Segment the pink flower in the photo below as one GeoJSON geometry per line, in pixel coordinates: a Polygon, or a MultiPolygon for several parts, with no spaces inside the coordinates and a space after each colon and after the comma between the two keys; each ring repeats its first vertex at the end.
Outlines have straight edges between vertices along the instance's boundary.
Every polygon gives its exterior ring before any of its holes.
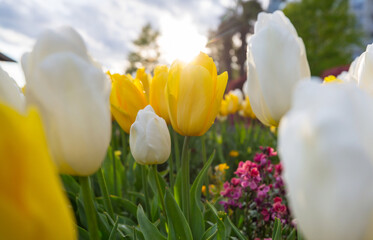
{"type": "Polygon", "coordinates": [[[277,203],[277,202],[281,203],[282,202],[282,198],[278,197],[275,197],[273,201],[275,202],[273,203],[277,203]]]}
{"type": "Polygon", "coordinates": [[[286,213],[287,208],[286,207],[285,205],[281,204],[281,202],[276,202],[273,204],[273,208],[275,212],[282,214],[286,213]]]}

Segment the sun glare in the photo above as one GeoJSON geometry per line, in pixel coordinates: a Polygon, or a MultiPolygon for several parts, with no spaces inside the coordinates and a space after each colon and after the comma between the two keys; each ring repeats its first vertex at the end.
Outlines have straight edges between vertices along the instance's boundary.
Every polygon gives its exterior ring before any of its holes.
{"type": "Polygon", "coordinates": [[[205,46],[207,42],[207,38],[198,32],[197,26],[193,24],[192,20],[187,18],[183,19],[177,19],[169,17],[164,17],[161,21],[161,34],[159,38],[159,46],[165,61],[169,64],[178,59],[182,61],[187,62],[193,59],[200,51],[204,51],[206,50],[205,46]]]}

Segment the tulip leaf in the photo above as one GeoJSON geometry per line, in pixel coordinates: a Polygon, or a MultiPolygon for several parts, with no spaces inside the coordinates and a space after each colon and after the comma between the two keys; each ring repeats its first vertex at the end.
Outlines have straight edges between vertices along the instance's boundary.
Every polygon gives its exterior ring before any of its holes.
{"type": "Polygon", "coordinates": [[[296,229],[294,228],[291,232],[286,239],[287,240],[295,240],[296,238],[296,229]]]}
{"type": "Polygon", "coordinates": [[[146,240],[166,240],[166,239],[159,231],[150,221],[146,216],[143,209],[141,205],[139,205],[138,208],[137,213],[137,217],[140,227],[142,233],[145,239],[146,240]]]}
{"type": "Polygon", "coordinates": [[[219,215],[216,209],[211,203],[207,202],[206,203],[213,215],[217,224],[218,229],[217,238],[218,240],[222,240],[226,239],[226,231],[224,222],[221,220],[221,216],[220,218],[219,215]]]}
{"type": "Polygon", "coordinates": [[[228,222],[230,226],[233,230],[233,231],[238,238],[240,240],[247,240],[247,239],[234,224],[230,219],[228,215],[226,218],[226,219],[228,222]]]}
{"type": "Polygon", "coordinates": [[[170,189],[166,189],[165,200],[166,213],[168,217],[168,223],[170,230],[171,239],[189,240],[193,239],[191,231],[187,221],[180,208],[176,202],[173,196],[169,190],[170,189]]]}
{"type": "Polygon", "coordinates": [[[124,210],[136,217],[137,213],[137,206],[132,202],[124,198],[122,198],[115,196],[111,195],[113,196],[110,196],[110,199],[115,210],[115,212],[119,212],[122,210],[124,210]]]}
{"type": "Polygon", "coordinates": [[[181,182],[182,184],[181,179],[181,171],[177,171],[179,172],[177,173],[175,182],[174,187],[174,195],[175,199],[179,206],[181,206],[181,191],[182,187],[181,182]]]}
{"type": "Polygon", "coordinates": [[[90,240],[89,234],[88,231],[83,228],[82,228],[79,226],[77,226],[78,230],[79,239],[82,240],[90,240]]]}
{"type": "Polygon", "coordinates": [[[191,187],[190,192],[190,197],[191,207],[190,218],[194,220],[190,222],[190,226],[193,234],[193,238],[196,240],[201,239],[202,234],[205,230],[205,225],[203,217],[203,206],[201,203],[201,191],[202,185],[207,173],[210,166],[213,160],[215,155],[215,150],[211,155],[209,159],[205,164],[201,171],[199,173],[191,187]]]}
{"type": "Polygon", "coordinates": [[[280,219],[276,218],[275,221],[273,229],[272,239],[275,240],[281,240],[282,238],[282,225],[280,219]]]}
{"type": "Polygon", "coordinates": [[[214,238],[216,235],[218,231],[217,226],[217,224],[214,224],[214,225],[207,229],[205,233],[202,235],[201,240],[210,240],[214,239],[214,238]]]}
{"type": "Polygon", "coordinates": [[[118,226],[118,217],[115,222],[111,232],[109,236],[108,240],[114,240],[116,239],[116,235],[118,226]]]}

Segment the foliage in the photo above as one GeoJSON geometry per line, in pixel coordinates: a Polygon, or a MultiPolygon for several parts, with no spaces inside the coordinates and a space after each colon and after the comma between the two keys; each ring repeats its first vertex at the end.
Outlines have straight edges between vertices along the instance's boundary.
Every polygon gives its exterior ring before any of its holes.
{"type": "Polygon", "coordinates": [[[291,21],[295,27],[299,35],[303,40],[305,44],[309,64],[313,75],[320,75],[325,70],[342,65],[346,65],[350,63],[354,51],[361,46],[361,39],[362,33],[357,24],[355,16],[350,11],[348,0],[301,0],[303,1],[288,3],[283,10],[285,14],[291,21]]]}
{"type": "Polygon", "coordinates": [[[157,41],[160,32],[154,29],[149,22],[145,26],[143,26],[140,34],[137,39],[134,40],[133,43],[135,47],[135,51],[130,52],[128,56],[128,61],[130,62],[130,66],[126,69],[126,73],[132,74],[139,68],[143,67],[152,72],[158,62],[160,54],[159,47],[157,41]]]}

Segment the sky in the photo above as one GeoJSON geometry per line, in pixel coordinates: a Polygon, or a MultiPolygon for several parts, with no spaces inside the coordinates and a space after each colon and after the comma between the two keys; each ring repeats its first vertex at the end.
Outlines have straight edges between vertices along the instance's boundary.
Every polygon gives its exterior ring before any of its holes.
{"type": "MultiPolygon", "coordinates": [[[[216,28],[222,15],[227,7],[231,6],[235,0],[93,0],[0,0],[0,51],[19,62],[22,54],[31,50],[38,36],[44,30],[66,25],[71,26],[79,32],[85,41],[91,55],[102,65],[104,70],[122,73],[127,63],[126,59],[128,54],[133,48],[132,41],[137,38],[143,25],[149,22],[162,33],[159,41],[161,53],[164,57],[163,62],[168,63],[179,56],[183,57],[187,60],[202,50],[207,42],[207,30],[216,28]]],[[[0,62],[0,66],[10,74],[20,86],[26,84],[20,64],[0,62]]],[[[268,0],[262,1],[264,7],[268,4],[268,0]]]]}

